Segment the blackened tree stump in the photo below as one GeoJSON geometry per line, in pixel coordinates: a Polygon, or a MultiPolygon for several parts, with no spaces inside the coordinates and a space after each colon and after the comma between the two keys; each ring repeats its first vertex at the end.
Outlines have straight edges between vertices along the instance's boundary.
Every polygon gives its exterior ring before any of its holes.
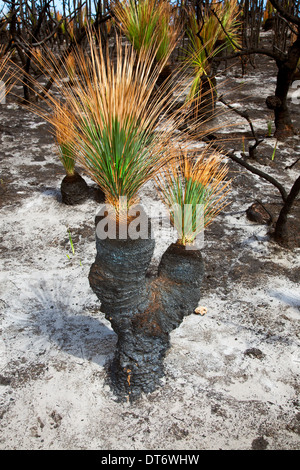
{"type": "Polygon", "coordinates": [[[91,287],[101,302],[101,310],[109,321],[118,338],[115,356],[109,368],[109,380],[112,388],[118,398],[132,400],[144,393],[150,393],[161,385],[161,380],[164,375],[164,356],[170,345],[170,332],[179,326],[185,316],[193,312],[198,305],[200,297],[200,287],[204,272],[204,265],[200,250],[187,250],[182,246],[173,243],[163,255],[159,265],[157,278],[146,278],[147,271],[153,254],[155,243],[152,238],[135,240],[127,239],[101,239],[96,235],[97,256],[89,272],[89,280],[91,287]]]}

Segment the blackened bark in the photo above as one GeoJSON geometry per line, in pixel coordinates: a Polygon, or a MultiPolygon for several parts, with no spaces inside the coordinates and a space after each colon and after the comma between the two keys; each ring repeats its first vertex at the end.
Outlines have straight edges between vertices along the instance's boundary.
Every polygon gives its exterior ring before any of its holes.
{"type": "Polygon", "coordinates": [[[277,242],[282,243],[286,243],[288,240],[287,217],[290,212],[296,198],[300,192],[300,175],[293,185],[281,210],[275,226],[274,237],[277,242]]]}
{"type": "Polygon", "coordinates": [[[197,250],[188,250],[176,244],[171,245],[163,255],[161,260],[156,278],[147,278],[146,274],[153,254],[155,243],[153,238],[133,240],[109,239],[101,240],[96,236],[97,257],[89,273],[90,285],[101,302],[101,310],[110,322],[118,338],[116,352],[108,371],[109,382],[117,398],[121,400],[127,399],[134,400],[143,393],[150,393],[160,386],[164,371],[163,363],[166,351],[170,348],[170,332],[179,326],[185,315],[192,313],[199,303],[200,289],[204,268],[201,253],[197,250]]]}
{"type": "Polygon", "coordinates": [[[293,126],[287,101],[288,92],[294,78],[295,71],[297,70],[297,65],[300,58],[300,35],[289,49],[286,60],[278,60],[276,61],[278,69],[277,77],[277,81],[275,93],[275,97],[268,97],[266,101],[268,108],[274,110],[275,126],[276,130],[274,135],[278,140],[282,140],[290,136],[294,135],[295,131],[293,126]]]}

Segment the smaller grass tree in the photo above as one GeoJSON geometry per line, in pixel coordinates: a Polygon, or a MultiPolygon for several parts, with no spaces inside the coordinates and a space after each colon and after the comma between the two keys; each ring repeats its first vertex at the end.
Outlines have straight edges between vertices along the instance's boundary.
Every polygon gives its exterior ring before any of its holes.
{"type": "Polygon", "coordinates": [[[73,120],[68,111],[67,106],[61,105],[54,109],[53,117],[52,122],[54,129],[55,139],[58,150],[59,157],[67,176],[73,176],[75,172],[75,165],[76,161],[74,145],[74,127],[73,120]]]}
{"type": "Polygon", "coordinates": [[[62,202],[69,205],[79,204],[85,201],[89,194],[89,189],[86,182],[75,167],[77,158],[77,150],[75,145],[75,135],[76,131],[74,127],[73,118],[66,104],[62,104],[55,107],[51,120],[54,130],[53,130],[59,158],[65,170],[66,174],[61,183],[61,190],[62,202]]]}
{"type": "Polygon", "coordinates": [[[207,117],[212,117],[214,113],[214,105],[216,97],[215,71],[213,67],[213,59],[220,54],[227,48],[234,48],[233,44],[240,44],[240,38],[239,6],[237,0],[226,0],[223,2],[211,2],[208,7],[201,12],[200,17],[193,8],[189,8],[188,15],[187,33],[189,40],[189,45],[186,51],[186,63],[194,69],[194,75],[190,91],[188,97],[189,101],[193,99],[193,110],[190,116],[196,120],[203,115],[203,120],[207,117]]]}
{"type": "Polygon", "coordinates": [[[170,56],[170,50],[173,50],[179,38],[180,32],[180,26],[172,14],[172,6],[168,0],[163,0],[159,2],[156,0],[140,0],[137,2],[133,0],[117,0],[113,5],[113,11],[118,23],[119,28],[131,43],[138,53],[142,49],[153,49],[153,47],[158,46],[156,51],[155,58],[158,62],[170,56]]]}
{"type": "Polygon", "coordinates": [[[113,10],[118,26],[121,31],[128,39],[138,53],[142,50],[150,50],[156,47],[155,62],[163,62],[164,64],[157,79],[156,88],[168,81],[171,88],[172,69],[168,60],[170,57],[170,51],[173,51],[182,33],[182,27],[181,23],[173,12],[173,7],[168,0],[162,0],[158,2],[157,0],[117,0],[113,5],[113,10]]]}
{"type": "Polygon", "coordinates": [[[209,146],[200,155],[193,158],[186,151],[180,154],[175,155],[159,173],[156,178],[156,182],[162,201],[167,207],[170,214],[170,219],[179,236],[177,243],[183,246],[187,246],[192,245],[197,237],[215,218],[224,207],[226,203],[226,196],[230,186],[230,180],[226,179],[228,168],[226,164],[222,162],[222,157],[220,153],[216,151],[211,152],[209,146]]]}

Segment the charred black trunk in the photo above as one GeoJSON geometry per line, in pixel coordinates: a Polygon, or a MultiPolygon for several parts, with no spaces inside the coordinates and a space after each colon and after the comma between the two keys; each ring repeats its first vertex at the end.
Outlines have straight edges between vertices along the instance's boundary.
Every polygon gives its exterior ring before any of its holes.
{"type": "Polygon", "coordinates": [[[63,179],[61,183],[61,187],[62,203],[69,205],[74,205],[82,203],[86,200],[89,194],[89,189],[86,181],[82,178],[83,177],[76,172],[72,175],[66,175],[63,179]]]}
{"type": "Polygon", "coordinates": [[[274,111],[274,115],[275,131],[274,136],[279,140],[283,140],[288,137],[294,135],[294,130],[293,126],[287,101],[287,97],[291,81],[289,77],[290,74],[288,69],[284,65],[280,63],[277,76],[277,83],[276,87],[275,96],[271,96],[267,98],[266,103],[269,109],[271,109],[274,111]]]}
{"type": "Polygon", "coordinates": [[[300,175],[295,181],[289,194],[287,197],[281,210],[275,226],[274,238],[278,243],[285,244],[288,242],[289,236],[288,230],[287,228],[288,216],[298,195],[300,192],[300,175]]]}
{"type": "Polygon", "coordinates": [[[266,101],[268,108],[274,110],[275,133],[274,136],[279,140],[283,140],[288,137],[294,135],[295,131],[292,122],[288,105],[287,98],[290,87],[295,77],[295,73],[297,69],[297,65],[300,58],[300,37],[298,37],[296,41],[293,43],[288,52],[286,60],[276,60],[278,69],[275,96],[269,96],[266,101]]]}
{"type": "Polygon", "coordinates": [[[201,253],[197,250],[188,250],[176,244],[171,245],[163,255],[159,267],[157,277],[150,279],[146,275],[153,254],[155,243],[151,236],[147,239],[100,239],[96,236],[97,255],[89,275],[90,285],[101,302],[101,310],[110,322],[118,338],[115,356],[109,367],[109,380],[112,388],[118,398],[132,400],[144,393],[152,392],[161,385],[161,379],[164,375],[164,356],[170,345],[170,332],[179,326],[185,315],[192,313],[197,306],[200,298],[200,287],[204,269],[201,253]]]}

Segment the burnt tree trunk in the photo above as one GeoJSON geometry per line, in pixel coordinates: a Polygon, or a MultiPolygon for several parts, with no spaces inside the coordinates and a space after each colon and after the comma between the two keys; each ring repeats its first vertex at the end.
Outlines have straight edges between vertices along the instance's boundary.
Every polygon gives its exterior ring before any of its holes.
{"type": "Polygon", "coordinates": [[[288,232],[287,225],[288,215],[291,210],[295,200],[300,192],[300,175],[294,183],[290,192],[287,197],[281,210],[275,226],[274,239],[279,243],[286,243],[288,240],[288,232]]]}
{"type": "Polygon", "coordinates": [[[297,39],[289,49],[286,60],[278,60],[276,61],[278,69],[275,96],[269,96],[266,101],[268,108],[274,110],[275,132],[274,136],[279,140],[282,140],[290,136],[294,135],[295,132],[293,126],[287,101],[287,97],[289,90],[294,78],[295,73],[297,69],[297,65],[300,58],[300,37],[299,34],[297,39]]]}
{"type": "Polygon", "coordinates": [[[188,250],[176,244],[172,244],[163,255],[159,267],[157,277],[151,279],[146,276],[155,246],[154,238],[140,239],[100,239],[96,233],[96,242],[97,254],[89,275],[90,286],[101,302],[101,310],[109,321],[118,338],[116,352],[108,371],[109,381],[114,393],[120,400],[137,398],[143,393],[150,393],[161,385],[161,380],[164,375],[164,356],[170,345],[170,332],[179,326],[185,316],[193,312],[197,306],[200,298],[200,287],[204,269],[202,257],[199,250],[188,250]]]}

